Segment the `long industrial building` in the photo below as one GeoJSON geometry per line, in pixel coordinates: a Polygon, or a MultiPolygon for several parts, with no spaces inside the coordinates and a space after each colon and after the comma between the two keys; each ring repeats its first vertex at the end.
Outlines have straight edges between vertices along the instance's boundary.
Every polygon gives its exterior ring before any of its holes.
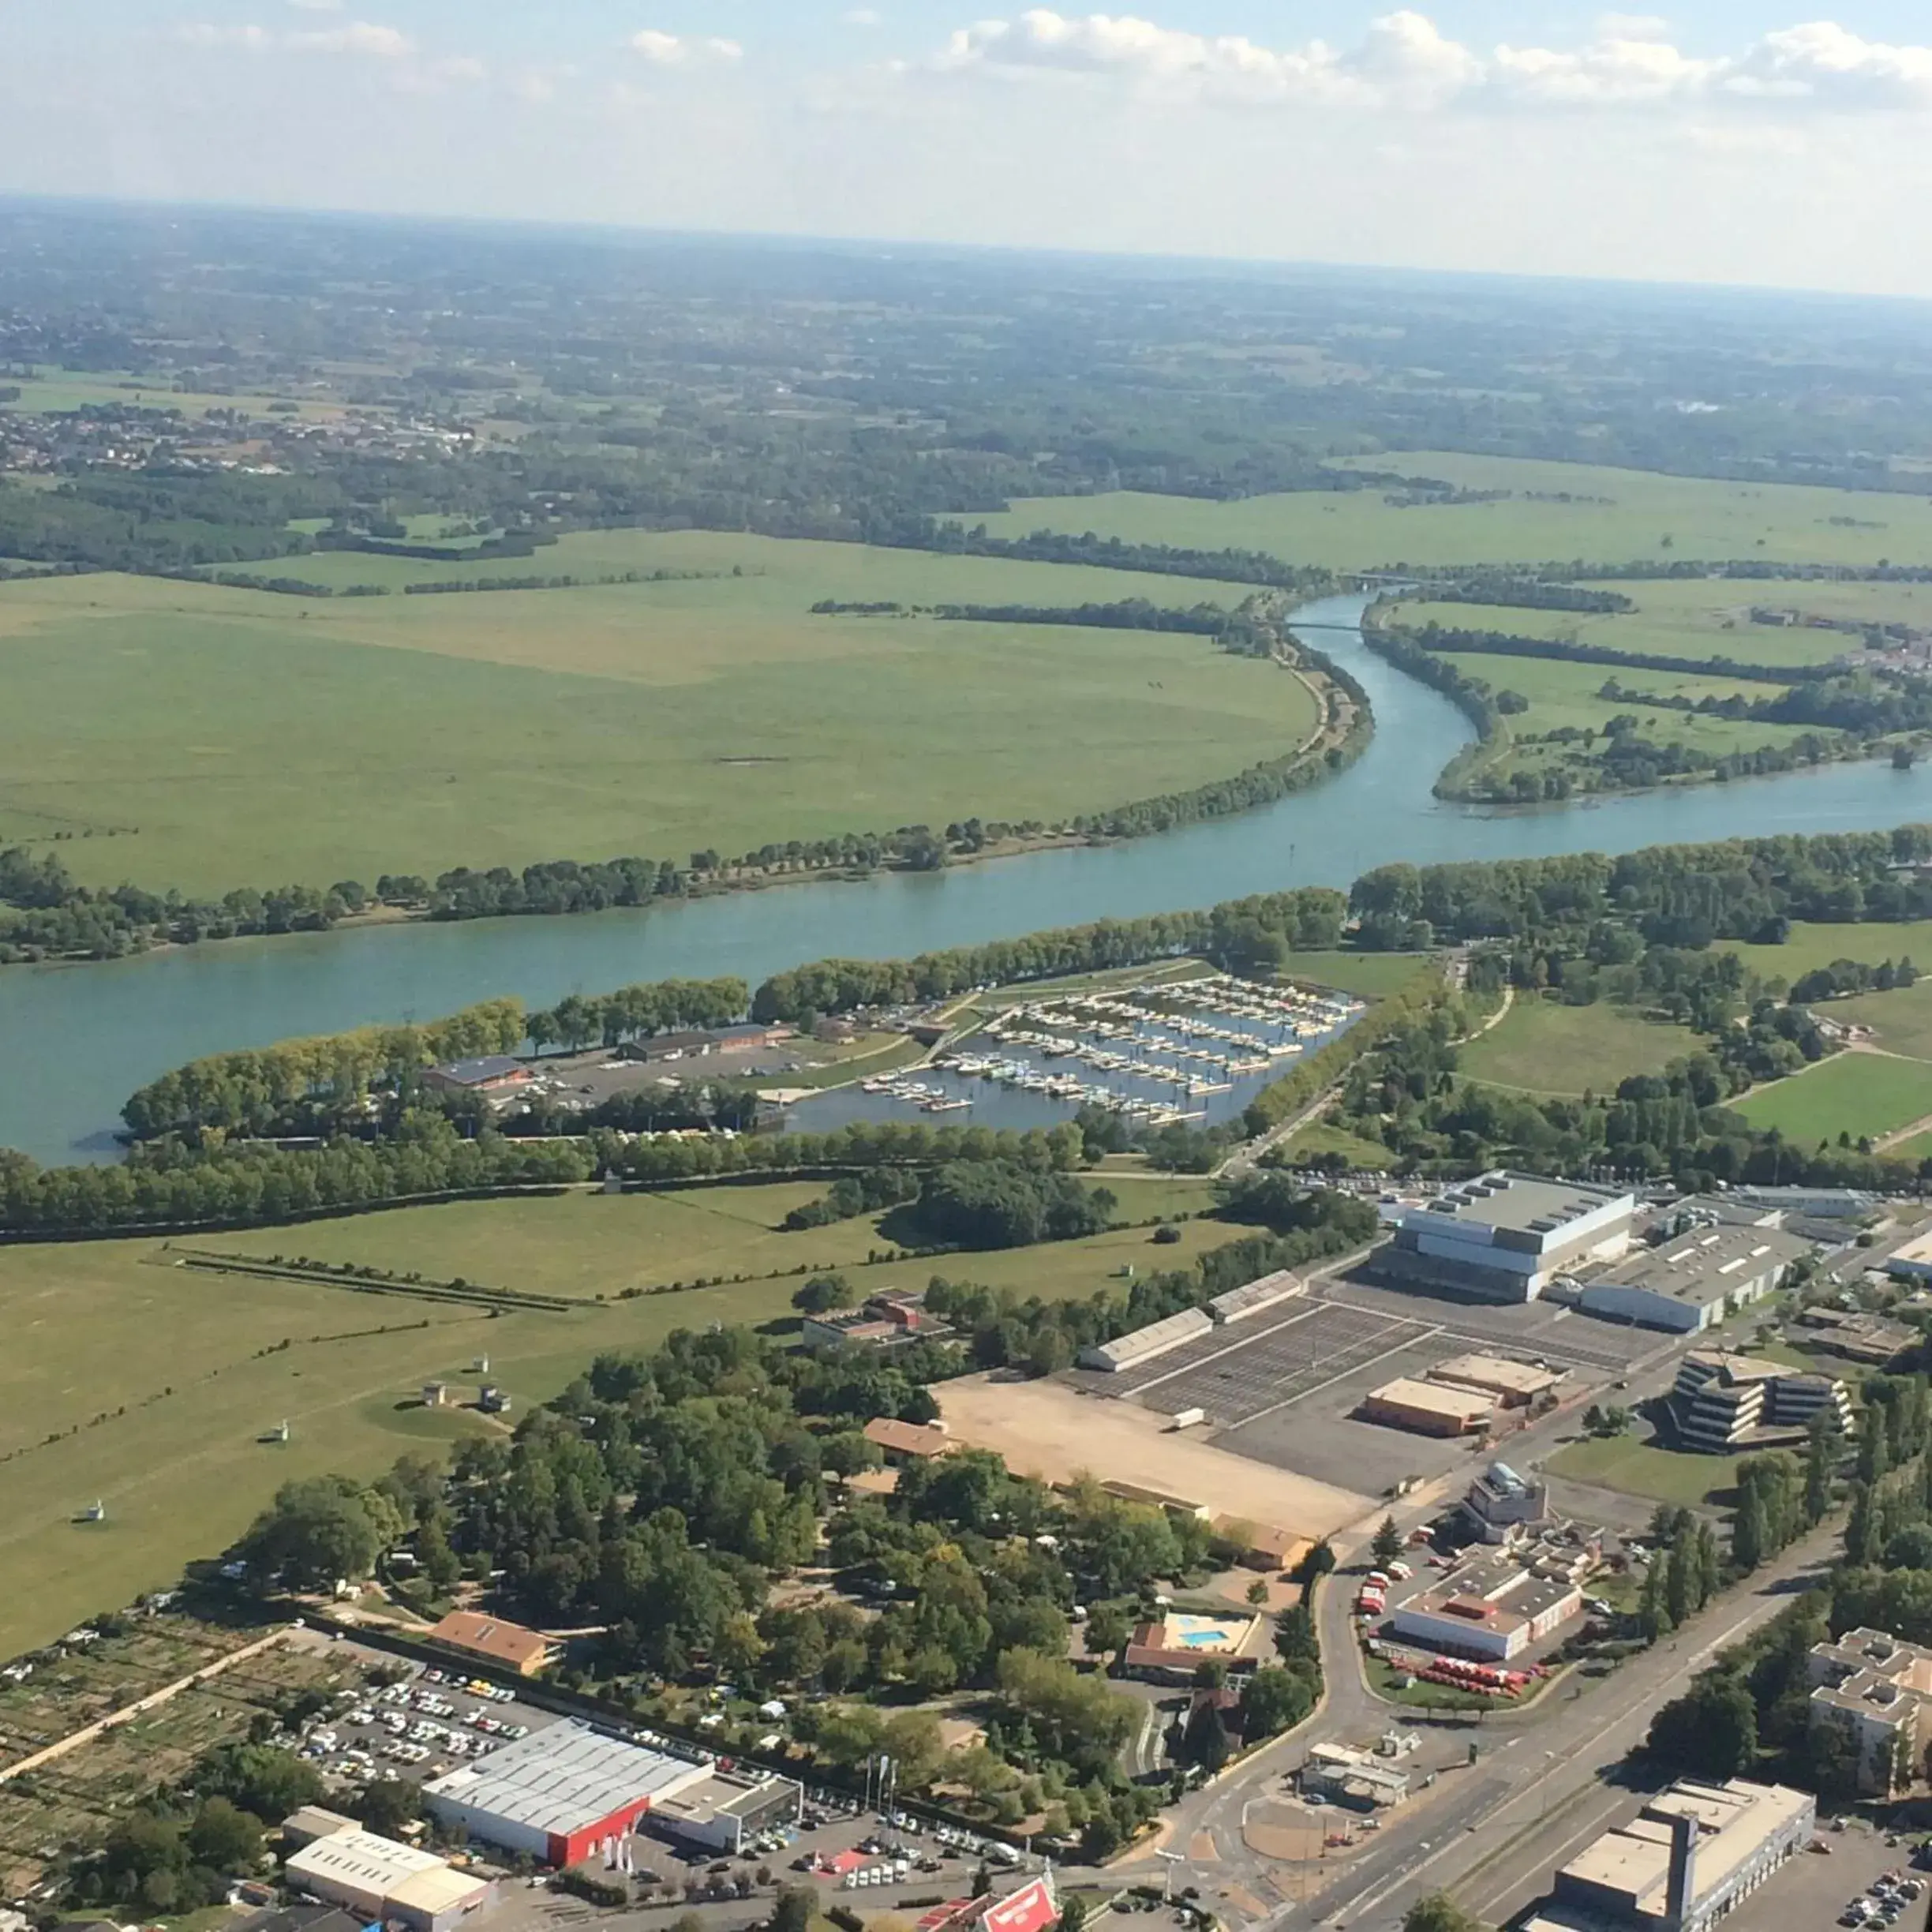
{"type": "Polygon", "coordinates": [[[1368,1392],[1363,1399],[1360,1412],[1362,1420],[1428,1436],[1449,1437],[1481,1432],[1493,1418],[1494,1398],[1481,1391],[1452,1385],[1399,1377],[1368,1392]]]}
{"type": "Polygon", "coordinates": [[[364,1924],[399,1924],[414,1932],[447,1932],[492,1898],[489,1881],[455,1869],[436,1855],[360,1829],[345,1818],[335,1829],[320,1832],[287,1859],[285,1871],[290,1889],[350,1911],[364,1924]]]}
{"type": "Polygon", "coordinates": [[[1589,1264],[1619,1259],[1628,1249],[1636,1205],[1634,1195],[1581,1183],[1548,1180],[1496,1170],[1396,1213],[1393,1238],[1372,1257],[1371,1267],[1391,1279],[1417,1283],[1439,1293],[1481,1301],[1511,1303],[1536,1301],[1557,1277],[1589,1264]]]}
{"type": "Polygon", "coordinates": [[[1788,1857],[1810,1840],[1816,1824],[1816,1799],[1807,1792],[1735,1779],[1720,1784],[1683,1780],[1646,1803],[1632,1821],[1603,1834],[1558,1871],[1549,1900],[1525,1925],[1524,1932],[1702,1932],[1763,1882],[1788,1857]]]}
{"type": "Polygon", "coordinates": [[[1204,1309],[1190,1307],[1109,1342],[1082,1348],[1076,1359],[1080,1367],[1112,1373],[1138,1365],[1211,1331],[1215,1323],[1204,1309]]]}
{"type": "Polygon", "coordinates": [[[1510,1659],[1548,1637],[1581,1612],[1582,1589],[1572,1576],[1540,1574],[1525,1560],[1498,1552],[1488,1552],[1465,1563],[1435,1589],[1427,1589],[1394,1608],[1387,1622],[1397,1636],[1446,1653],[1493,1663],[1510,1659]]]}
{"type": "Polygon", "coordinates": [[[1697,1226],[1657,1247],[1634,1251],[1602,1273],[1581,1283],[1577,1301],[1584,1312],[1601,1317],[1678,1333],[1700,1332],[1774,1291],[1796,1260],[1811,1252],[1813,1245],[1798,1236],[1758,1226],[1697,1226]]]}
{"type": "Polygon", "coordinates": [[[432,1815],[445,1825],[460,1825],[474,1839],[561,1867],[592,1856],[606,1841],[626,1835],[646,1818],[673,1834],[728,1851],[776,1822],[796,1818],[803,1792],[793,1780],[721,1774],[709,1765],[675,1758],[574,1721],[552,1725],[425,1785],[423,1795],[432,1815]]]}

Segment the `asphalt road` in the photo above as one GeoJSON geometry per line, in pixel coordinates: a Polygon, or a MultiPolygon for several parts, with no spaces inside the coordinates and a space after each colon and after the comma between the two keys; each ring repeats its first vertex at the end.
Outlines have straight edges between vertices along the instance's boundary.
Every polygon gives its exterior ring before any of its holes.
{"type": "MultiPolygon", "coordinates": [[[[1231,1925],[1388,1932],[1418,1896],[1445,1889],[1485,1923],[1500,1923],[1546,1891],[1553,1871],[1608,1825],[1635,1811],[1641,1793],[1623,1779],[1625,1757],[1646,1733],[1652,1715],[1721,1650],[1780,1610],[1836,1553],[1837,1530],[1816,1532],[1747,1583],[1724,1595],[1683,1633],[1601,1678],[1559,1688],[1514,1724],[1490,1721],[1469,1732],[1483,1747],[1476,1764],[1442,1772],[1434,1788],[1382,1820],[1377,1838],[1305,1901],[1298,1894],[1314,1883],[1295,1866],[1272,1864],[1247,1849],[1240,1828],[1250,1805],[1284,1795],[1283,1779],[1316,1741],[1371,1736],[1398,1713],[1368,1690],[1347,1615],[1352,1590],[1339,1582],[1320,1593],[1320,1620],[1327,1680],[1324,1705],[1308,1725],[1245,1762],[1233,1774],[1176,1807],[1162,1848],[1181,1855],[1173,1869],[1174,1885],[1195,1885],[1231,1925]]],[[[1110,1868],[1114,1880],[1165,1876],[1164,1862],[1151,1855],[1110,1868]]]]}

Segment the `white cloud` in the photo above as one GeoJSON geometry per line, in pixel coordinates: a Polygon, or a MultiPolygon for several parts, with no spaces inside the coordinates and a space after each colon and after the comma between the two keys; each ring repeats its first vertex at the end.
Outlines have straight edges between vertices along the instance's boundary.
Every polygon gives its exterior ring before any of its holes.
{"type": "Polygon", "coordinates": [[[394,59],[404,58],[414,51],[413,42],[397,28],[358,21],[339,28],[290,33],[283,43],[293,51],[394,59]]]}
{"type": "Polygon", "coordinates": [[[271,44],[271,36],[259,25],[218,25],[205,22],[183,23],[174,29],[174,37],[183,44],[204,48],[236,47],[250,48],[264,48],[271,44]]]}
{"type": "Polygon", "coordinates": [[[1357,45],[1342,49],[1317,39],[1293,47],[1271,49],[1243,36],[1208,36],[1129,15],[1065,16],[1043,6],[1009,20],[987,19],[954,31],[928,68],[1011,78],[1054,77],[1251,104],[1383,107],[1634,108],[1661,103],[1767,104],[1831,110],[1932,110],[1932,47],[1870,42],[1834,22],[1815,22],[1768,34],[1738,55],[1705,58],[1683,52],[1668,39],[1665,23],[1650,16],[1604,15],[1592,41],[1573,48],[1499,46],[1486,56],[1443,35],[1424,13],[1404,9],[1372,20],[1357,45]]]}
{"type": "Polygon", "coordinates": [[[1669,38],[1670,23],[1660,15],[1608,12],[1598,16],[1595,24],[1595,35],[1599,40],[1661,40],[1669,38]]]}
{"type": "Polygon", "coordinates": [[[868,28],[878,27],[882,24],[883,16],[876,9],[868,6],[859,6],[848,9],[839,16],[841,24],[851,27],[868,28]]]}
{"type": "Polygon", "coordinates": [[[724,38],[679,36],[654,29],[644,29],[634,35],[629,43],[632,50],[652,64],[665,67],[735,62],[742,58],[743,48],[737,42],[724,38]]]}
{"type": "Polygon", "coordinates": [[[286,4],[292,9],[306,12],[335,13],[344,10],[345,0],[286,0],[286,4]]]}

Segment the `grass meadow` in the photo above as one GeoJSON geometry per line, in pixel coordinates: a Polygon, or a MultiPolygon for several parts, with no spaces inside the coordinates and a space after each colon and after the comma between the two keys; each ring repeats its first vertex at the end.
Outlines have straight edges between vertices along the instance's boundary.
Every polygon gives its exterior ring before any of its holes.
{"type": "Polygon", "coordinates": [[[1861,647],[1859,638],[1829,630],[1753,625],[1747,613],[1754,605],[1822,617],[1932,626],[1932,585],[1696,579],[1601,585],[1632,597],[1638,609],[1607,616],[1406,599],[1398,609],[1402,622],[1420,627],[1433,620],[1447,628],[1497,631],[1518,636],[1576,642],[1622,650],[1699,661],[1721,655],[1749,663],[1784,666],[1827,662],[1861,647]]]}
{"type": "Polygon", "coordinates": [[[1607,1094],[1631,1075],[1658,1072],[1672,1060],[1697,1050],[1700,1043],[1687,1028],[1601,1002],[1576,1007],[1537,996],[1518,996],[1505,1018],[1459,1050],[1459,1068],[1464,1076],[1492,1084],[1535,1092],[1563,1095],[1607,1094]]]}
{"type": "Polygon", "coordinates": [[[1406,564],[1692,560],[1859,563],[1932,561],[1932,504],[1923,499],[1807,486],[1732,483],[1581,465],[1423,451],[1384,454],[1356,459],[1357,467],[1443,479],[1463,489],[1512,492],[1500,501],[1398,508],[1380,491],[1290,492],[1225,503],[1129,492],[1021,500],[1008,512],[984,519],[996,534],[1013,535],[1041,528],[1187,545],[1257,548],[1290,560],[1353,570],[1406,564]]]}
{"type": "MultiPolygon", "coordinates": [[[[1118,1280],[1123,1269],[1176,1267],[1246,1231],[1226,1223],[1187,1221],[1178,1244],[1153,1245],[1149,1229],[1121,1227],[1082,1241],[923,1261],[866,1265],[867,1249],[886,1246],[872,1219],[788,1236],[776,1229],[786,1209],[820,1189],[781,1183],[614,1197],[593,1192],[402,1209],[208,1238],[195,1246],[341,1261],[564,1293],[582,1302],[576,1314],[492,1313],[326,1285],[216,1275],[175,1266],[160,1241],[121,1241],[0,1248],[0,1569],[13,1583],[0,1597],[0,1656],[11,1655],[177,1575],[185,1561],[224,1548],[289,1477],[338,1470],[373,1476],[405,1454],[439,1453],[463,1432],[500,1427],[466,1410],[424,1410],[416,1398],[425,1380],[470,1380],[480,1355],[521,1412],[558,1391],[601,1350],[649,1347],[673,1328],[721,1322],[790,1322],[796,1275],[605,1302],[627,1286],[835,1263],[863,1290],[922,1286],[934,1271],[1056,1297],[1087,1294],[1118,1280]],[[98,1496],[108,1507],[105,1524],[80,1526],[73,1518],[98,1496]],[[286,1445],[258,1440],[284,1418],[292,1427],[286,1445]]],[[[1130,1217],[1209,1206],[1208,1181],[1106,1176],[1130,1217]]]]}
{"type": "Polygon", "coordinates": [[[609,541],[631,560],[738,556],[746,576],[558,591],[320,601],[109,575],[1,586],[0,836],[49,838],[83,880],[208,892],[274,884],[631,853],[664,857],[972,817],[1051,820],[1222,777],[1294,749],[1316,721],[1306,688],[1271,665],[1221,653],[1200,637],[1067,627],[811,616],[818,598],[1072,601],[1147,594],[1178,605],[1238,590],[1101,572],[728,537],[653,539],[625,532],[609,541]]]}
{"type": "Polygon", "coordinates": [[[1795,922],[1784,943],[1775,945],[1723,942],[1759,975],[1793,982],[1809,972],[1842,959],[1874,965],[1908,956],[1932,968],[1932,919],[1905,923],[1870,922],[1844,923],[1795,922]]]}
{"type": "Polygon", "coordinates": [[[1761,1132],[1777,1129],[1793,1144],[1806,1148],[1848,1133],[1854,1141],[1865,1136],[1879,1137],[1932,1114],[1932,1064],[1876,1053],[1848,1051],[1830,1058],[1733,1103],[1735,1109],[1761,1132]]]}
{"type": "Polygon", "coordinates": [[[1582,1440],[1567,1443],[1548,1458],[1545,1466],[1552,1475],[1676,1506],[1694,1508],[1711,1503],[1727,1503],[1735,1483],[1737,1457],[1672,1451],[1628,1436],[1582,1440]]]}

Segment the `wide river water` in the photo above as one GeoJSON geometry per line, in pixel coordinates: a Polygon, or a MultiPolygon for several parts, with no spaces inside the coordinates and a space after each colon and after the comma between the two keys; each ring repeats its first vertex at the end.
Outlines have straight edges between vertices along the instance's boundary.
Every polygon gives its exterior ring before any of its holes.
{"type": "Polygon", "coordinates": [[[1518,857],[1784,833],[1881,829],[1932,814],[1926,767],[1900,773],[1881,760],[1837,764],[1803,774],[1638,794],[1529,811],[1484,811],[1442,803],[1431,795],[1433,780],[1471,732],[1448,701],[1386,665],[1360,642],[1358,596],[1304,606],[1311,642],[1357,674],[1371,695],[1376,730],[1365,754],[1335,781],[1252,813],[1115,845],[1056,850],[932,874],[878,875],[859,882],[800,885],[596,915],[373,927],[332,934],[206,944],[109,963],[0,969],[0,1141],[47,1162],[113,1158],[119,1106],[135,1088],[170,1067],[207,1053],[369,1023],[432,1017],[492,994],[519,994],[534,1005],[660,976],[738,974],[753,983],[785,967],[829,955],[891,957],[1099,919],[1178,909],[1303,883],[1343,885],[1380,863],[1518,857]]]}

